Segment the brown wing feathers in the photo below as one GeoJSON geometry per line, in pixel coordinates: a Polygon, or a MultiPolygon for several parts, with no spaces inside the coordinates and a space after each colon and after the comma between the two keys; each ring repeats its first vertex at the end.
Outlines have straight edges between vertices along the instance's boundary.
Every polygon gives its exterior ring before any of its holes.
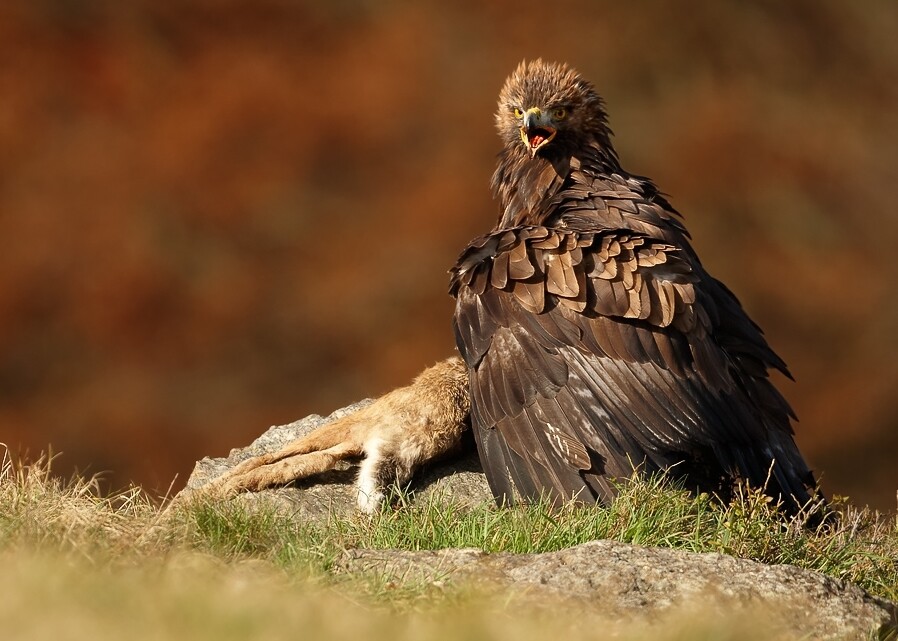
{"type": "Polygon", "coordinates": [[[703,309],[697,276],[673,246],[624,229],[584,233],[536,226],[524,226],[491,234],[473,242],[454,270],[452,290],[459,298],[455,321],[459,347],[470,369],[474,425],[481,451],[501,452],[500,456],[482,456],[496,494],[504,496],[514,487],[523,498],[536,499],[547,493],[556,497],[607,498],[613,490],[607,477],[628,476],[636,466],[650,472],[680,465],[707,489],[718,489],[724,479],[743,478],[763,485],[768,467],[744,451],[753,449],[753,440],[767,440],[771,429],[788,432],[788,425],[768,425],[749,397],[761,397],[782,416],[781,398],[767,382],[736,380],[725,353],[709,339],[709,314],[703,309]]]}
{"type": "MultiPolygon", "coordinates": [[[[684,310],[694,299],[690,269],[677,256],[674,248],[627,231],[582,233],[533,226],[504,230],[475,241],[460,259],[452,291],[461,297],[456,325],[465,358],[477,370],[471,374],[475,423],[497,428],[512,451],[503,460],[512,456],[523,463],[528,475],[546,482],[532,486],[537,491],[553,490],[568,496],[586,491],[595,498],[601,489],[585,486],[581,473],[604,472],[605,461],[615,460],[615,473],[627,472],[618,462],[637,465],[645,454],[632,434],[645,430],[638,417],[614,404],[624,395],[616,381],[617,390],[592,390],[587,383],[596,376],[583,369],[577,377],[588,381],[575,386],[569,368],[578,353],[594,354],[624,362],[645,360],[670,369],[684,353],[671,347],[669,337],[644,326],[628,325],[620,320],[629,318],[662,328],[674,322],[676,309],[684,310]],[[603,441],[595,424],[607,423],[612,412],[619,414],[603,441]],[[664,265],[659,281],[651,271],[664,265]],[[652,302],[663,310],[653,312],[652,302]],[[579,400],[570,397],[577,390],[579,400]]],[[[656,418],[666,412],[655,409],[656,418]]]]}

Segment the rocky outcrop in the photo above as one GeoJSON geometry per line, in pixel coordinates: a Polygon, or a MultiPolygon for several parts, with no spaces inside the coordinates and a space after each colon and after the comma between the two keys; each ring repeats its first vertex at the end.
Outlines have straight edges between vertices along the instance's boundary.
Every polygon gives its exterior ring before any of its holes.
{"type": "MultiPolygon", "coordinates": [[[[475,584],[485,589],[510,590],[522,599],[559,600],[564,604],[588,608],[614,618],[652,621],[671,611],[694,608],[706,614],[726,615],[737,612],[765,612],[763,617],[796,638],[831,639],[898,639],[898,607],[869,595],[857,586],[814,572],[784,565],[772,566],[719,554],[699,554],[669,549],[644,547],[608,541],[595,541],[557,552],[537,554],[487,554],[477,550],[454,549],[426,552],[395,550],[347,550],[336,571],[375,573],[394,583],[429,583],[475,584]]],[[[238,501],[273,501],[297,519],[323,518],[327,513],[349,513],[355,510],[355,469],[345,463],[337,469],[290,487],[239,496],[238,501]]],[[[456,502],[479,503],[492,500],[473,448],[461,456],[429,467],[415,476],[410,500],[430,500],[438,494],[456,502]]],[[[227,458],[199,460],[187,484],[188,491],[197,488],[251,456],[270,451],[370,402],[364,401],[337,411],[327,418],[313,415],[287,425],[272,427],[249,446],[233,450],[227,458]]]]}
{"type": "Polygon", "coordinates": [[[344,571],[376,573],[391,581],[430,583],[437,581],[468,582],[515,591],[521,598],[552,602],[553,598],[570,606],[588,607],[611,618],[653,620],[676,610],[697,611],[702,617],[764,612],[765,624],[797,638],[855,640],[894,638],[887,635],[898,633],[895,605],[869,595],[857,586],[814,572],[785,565],[772,566],[720,554],[700,554],[661,548],[651,548],[608,541],[594,541],[556,552],[533,554],[486,553],[471,549],[455,549],[426,552],[390,550],[348,550],[340,566],[344,571]]]}

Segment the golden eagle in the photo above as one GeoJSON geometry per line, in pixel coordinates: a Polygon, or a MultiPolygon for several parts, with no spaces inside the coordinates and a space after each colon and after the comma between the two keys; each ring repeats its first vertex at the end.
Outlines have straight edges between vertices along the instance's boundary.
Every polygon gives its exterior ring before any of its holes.
{"type": "Polygon", "coordinates": [[[501,210],[494,230],[468,244],[452,271],[450,292],[457,298],[453,329],[469,374],[472,425],[481,461],[496,501],[533,500],[546,495],[556,499],[606,500],[615,493],[611,478],[669,470],[696,489],[724,493],[739,480],[763,488],[792,513],[815,496],[815,481],[793,440],[792,410],[767,377],[771,368],[790,374],[730,290],[703,269],[680,217],[651,180],[624,171],[614,149],[602,99],[590,83],[568,66],[537,61],[521,64],[508,79],[500,95],[496,122],[504,145],[491,185],[501,210]]]}

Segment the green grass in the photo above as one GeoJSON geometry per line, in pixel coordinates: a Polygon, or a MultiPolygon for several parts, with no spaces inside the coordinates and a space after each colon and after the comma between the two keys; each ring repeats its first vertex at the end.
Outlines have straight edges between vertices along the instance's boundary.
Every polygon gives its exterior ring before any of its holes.
{"type": "Polygon", "coordinates": [[[262,557],[286,566],[298,565],[327,573],[343,549],[356,548],[425,550],[471,547],[491,552],[528,553],[554,551],[596,539],[608,539],[635,544],[673,548],[696,552],[717,552],[771,564],[790,564],[856,583],[873,594],[898,602],[898,520],[867,509],[855,509],[846,503],[836,504],[840,517],[811,530],[801,518],[786,519],[763,493],[743,491],[726,506],[706,495],[696,497],[661,478],[624,481],[618,498],[607,508],[570,504],[556,509],[546,503],[498,510],[490,504],[467,509],[439,499],[415,504],[398,495],[398,507],[386,508],[372,517],[331,518],[327,522],[298,525],[275,510],[262,507],[251,513],[239,503],[193,505],[183,517],[193,523],[191,541],[198,547],[229,558],[262,557]]]}
{"type": "Polygon", "coordinates": [[[157,503],[138,488],[110,497],[100,496],[92,480],[54,478],[46,461],[19,467],[6,459],[0,471],[0,556],[5,578],[0,593],[0,620],[21,635],[3,638],[194,638],[198,639],[295,638],[295,630],[315,630],[314,638],[359,638],[359,626],[381,632],[360,635],[374,639],[426,638],[488,639],[516,637],[524,640],[564,634],[573,640],[591,638],[590,630],[615,628],[623,639],[737,639],[764,638],[751,624],[686,616],[661,622],[649,632],[602,620],[596,613],[571,614],[548,607],[518,616],[513,605],[464,585],[396,584],[378,577],[347,574],[338,562],[346,548],[430,550],[448,547],[475,547],[491,552],[545,552],[600,538],[700,552],[718,552],[769,563],[789,563],[857,583],[871,593],[898,602],[898,519],[839,503],[840,519],[815,530],[784,518],[763,495],[745,491],[725,506],[707,496],[695,497],[661,479],[627,481],[610,507],[536,505],[499,510],[489,504],[465,509],[448,502],[412,503],[400,493],[395,506],[370,517],[356,515],[300,524],[263,502],[192,503],[163,520],[157,503]],[[40,613],[51,607],[77,623],[57,625],[40,613]]]}

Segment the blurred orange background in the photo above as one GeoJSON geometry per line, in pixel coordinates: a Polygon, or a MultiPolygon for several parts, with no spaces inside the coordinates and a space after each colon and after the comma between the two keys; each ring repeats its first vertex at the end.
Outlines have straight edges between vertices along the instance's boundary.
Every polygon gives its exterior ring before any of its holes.
{"type": "Polygon", "coordinates": [[[684,214],[706,267],[734,290],[792,369],[798,383],[777,381],[799,413],[798,442],[830,493],[893,510],[898,482],[898,259],[898,2],[828,0],[670,3],[577,2],[220,1],[8,0],[0,7],[0,440],[16,452],[62,451],[55,470],[101,472],[112,489],[134,482],[157,492],[184,482],[195,459],[246,444],[267,427],[386,392],[453,350],[446,271],[468,239],[491,228],[496,210],[487,188],[499,142],[493,131],[494,102],[504,78],[523,57],[566,60],[595,82],[607,101],[624,167],[653,178],[684,214]]]}

